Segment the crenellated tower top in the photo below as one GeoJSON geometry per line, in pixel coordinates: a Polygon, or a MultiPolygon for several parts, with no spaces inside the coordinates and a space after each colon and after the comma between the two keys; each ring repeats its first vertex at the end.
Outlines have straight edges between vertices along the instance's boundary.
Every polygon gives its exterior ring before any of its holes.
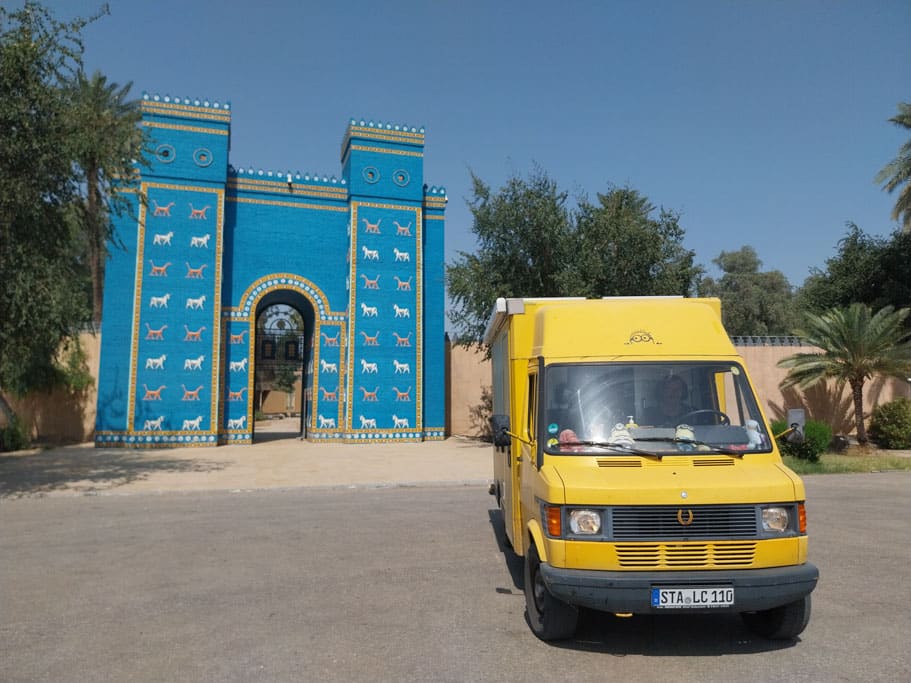
{"type": "Polygon", "coordinates": [[[231,115],[231,105],[227,102],[210,101],[206,99],[173,97],[169,95],[151,94],[143,91],[140,105],[143,113],[147,115],[153,115],[214,121],[225,123],[230,123],[231,115]]]}
{"type": "Polygon", "coordinates": [[[354,139],[384,143],[393,143],[402,145],[423,147],[425,131],[424,127],[417,127],[387,122],[351,118],[344,134],[341,149],[341,158],[343,166],[350,150],[350,146],[354,139]]]}

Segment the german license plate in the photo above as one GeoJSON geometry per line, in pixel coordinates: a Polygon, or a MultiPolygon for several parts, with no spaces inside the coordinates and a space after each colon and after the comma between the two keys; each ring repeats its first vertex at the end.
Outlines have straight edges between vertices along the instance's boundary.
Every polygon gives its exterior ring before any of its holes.
{"type": "Polygon", "coordinates": [[[680,609],[724,607],[734,605],[734,589],[730,586],[688,586],[686,587],[671,587],[651,588],[651,604],[653,608],[680,609]]]}

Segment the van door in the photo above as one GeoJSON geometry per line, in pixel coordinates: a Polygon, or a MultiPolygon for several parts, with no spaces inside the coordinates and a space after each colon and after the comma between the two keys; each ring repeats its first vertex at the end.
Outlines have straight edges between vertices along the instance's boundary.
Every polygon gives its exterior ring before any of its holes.
{"type": "MultiPolygon", "coordinates": [[[[514,370],[510,361],[509,344],[510,337],[506,334],[501,334],[490,344],[493,387],[492,404],[492,414],[508,416],[510,431],[515,434],[521,433],[521,423],[517,422],[521,409],[520,403],[523,386],[521,379],[513,380],[514,370]]],[[[498,502],[501,512],[506,536],[509,543],[515,544],[515,532],[514,528],[518,503],[513,495],[515,478],[515,462],[519,455],[520,442],[512,436],[507,447],[494,447],[493,455],[494,475],[497,488],[498,502]]]]}
{"type": "Polygon", "coordinates": [[[537,361],[529,364],[526,387],[524,419],[520,426],[522,439],[519,443],[519,456],[514,464],[514,475],[513,492],[518,504],[514,521],[514,548],[518,554],[525,554],[525,526],[534,513],[534,480],[537,470],[537,416],[539,397],[539,378],[537,361]]]}

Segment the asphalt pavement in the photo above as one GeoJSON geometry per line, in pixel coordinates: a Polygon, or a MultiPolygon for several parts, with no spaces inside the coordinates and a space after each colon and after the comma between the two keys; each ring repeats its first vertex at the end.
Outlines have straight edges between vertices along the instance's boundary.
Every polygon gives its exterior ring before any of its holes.
{"type": "Polygon", "coordinates": [[[748,631],[735,613],[618,616],[585,611],[575,638],[557,643],[540,642],[526,625],[522,559],[505,548],[501,515],[483,486],[461,486],[317,489],[307,488],[121,495],[31,497],[0,500],[0,681],[90,683],[160,681],[373,683],[379,682],[602,683],[609,680],[642,683],[908,683],[911,679],[911,613],[908,609],[911,472],[807,477],[809,557],[821,570],[809,628],[794,641],[768,641],[748,631]]]}

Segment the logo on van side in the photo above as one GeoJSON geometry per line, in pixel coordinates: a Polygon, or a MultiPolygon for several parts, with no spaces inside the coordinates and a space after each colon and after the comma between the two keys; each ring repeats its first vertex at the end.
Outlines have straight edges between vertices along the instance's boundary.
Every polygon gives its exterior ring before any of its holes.
{"type": "Polygon", "coordinates": [[[643,330],[636,330],[631,333],[628,342],[624,343],[627,345],[638,343],[653,343],[657,345],[662,344],[654,338],[650,332],[643,330]]]}

